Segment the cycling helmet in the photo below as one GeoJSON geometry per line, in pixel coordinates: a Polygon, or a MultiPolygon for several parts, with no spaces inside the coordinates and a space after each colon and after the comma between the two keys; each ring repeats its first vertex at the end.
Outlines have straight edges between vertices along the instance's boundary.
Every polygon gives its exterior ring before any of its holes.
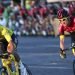
{"type": "Polygon", "coordinates": [[[61,19],[69,16],[68,12],[64,9],[60,9],[59,11],[58,9],[57,15],[58,19],[61,19]]]}

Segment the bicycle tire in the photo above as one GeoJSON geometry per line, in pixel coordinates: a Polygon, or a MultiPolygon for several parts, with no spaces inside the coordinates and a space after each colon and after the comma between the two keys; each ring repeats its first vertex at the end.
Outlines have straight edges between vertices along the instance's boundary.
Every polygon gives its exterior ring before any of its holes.
{"type": "Polygon", "coordinates": [[[0,75],[8,75],[8,74],[5,68],[3,67],[1,68],[0,69],[0,75]]]}
{"type": "Polygon", "coordinates": [[[73,71],[74,75],[75,75],[75,60],[73,60],[73,71]]]}
{"type": "Polygon", "coordinates": [[[27,74],[28,75],[32,75],[32,74],[29,68],[26,64],[23,63],[24,67],[26,68],[27,74]]]}

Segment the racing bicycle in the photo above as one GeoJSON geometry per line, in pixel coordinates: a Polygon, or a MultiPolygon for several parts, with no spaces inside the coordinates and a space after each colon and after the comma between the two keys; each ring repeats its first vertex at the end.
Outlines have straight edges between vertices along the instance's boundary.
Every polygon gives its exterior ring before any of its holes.
{"type": "MultiPolygon", "coordinates": [[[[71,47],[64,49],[67,51],[68,50],[72,50],[72,54],[73,53],[75,52],[75,47],[71,47]]],[[[73,61],[73,71],[74,75],[75,75],[75,58],[73,61]]]]}

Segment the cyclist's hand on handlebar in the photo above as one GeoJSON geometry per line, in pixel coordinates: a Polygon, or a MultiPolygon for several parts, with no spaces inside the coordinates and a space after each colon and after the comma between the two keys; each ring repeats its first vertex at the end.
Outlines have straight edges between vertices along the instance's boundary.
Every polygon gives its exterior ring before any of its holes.
{"type": "Polygon", "coordinates": [[[9,53],[4,53],[6,54],[2,54],[2,58],[8,59],[9,55],[9,53]]]}
{"type": "Polygon", "coordinates": [[[64,49],[63,51],[60,47],[60,57],[62,58],[66,58],[66,53],[64,49]]]}

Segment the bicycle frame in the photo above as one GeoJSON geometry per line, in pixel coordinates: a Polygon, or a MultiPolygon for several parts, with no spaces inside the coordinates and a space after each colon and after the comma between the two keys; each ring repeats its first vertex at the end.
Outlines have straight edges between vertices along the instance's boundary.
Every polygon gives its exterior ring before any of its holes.
{"type": "Polygon", "coordinates": [[[74,47],[68,47],[70,48],[63,49],[66,51],[72,49],[74,47]]]}
{"type": "Polygon", "coordinates": [[[15,58],[13,54],[10,54],[8,58],[9,59],[1,58],[2,63],[2,67],[3,66],[6,68],[8,75],[20,75],[18,63],[15,61],[15,58]],[[14,63],[15,71],[12,70],[12,63],[14,63]]]}

